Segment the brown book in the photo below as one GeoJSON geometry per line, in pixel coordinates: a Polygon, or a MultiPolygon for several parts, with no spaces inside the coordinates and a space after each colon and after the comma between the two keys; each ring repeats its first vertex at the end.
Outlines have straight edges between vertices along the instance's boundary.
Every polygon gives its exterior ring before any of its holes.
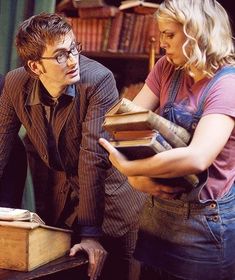
{"type": "Polygon", "coordinates": [[[13,221],[0,221],[0,261],[0,268],[21,271],[30,271],[38,267],[62,256],[69,252],[71,244],[71,231],[48,226],[33,222],[13,221]]]}
{"type": "Polygon", "coordinates": [[[114,17],[119,10],[117,7],[113,6],[103,6],[105,7],[101,7],[85,8],[79,8],[79,14],[80,18],[105,18],[114,17]]]}
{"type": "Polygon", "coordinates": [[[124,13],[124,16],[121,31],[119,42],[119,46],[118,48],[119,52],[125,52],[129,51],[129,48],[131,40],[133,29],[134,24],[135,20],[135,14],[131,13],[124,13]]]}
{"type": "Polygon", "coordinates": [[[107,51],[109,38],[111,27],[113,19],[114,18],[110,18],[108,19],[104,19],[103,22],[102,31],[103,29],[102,34],[102,39],[101,46],[101,50],[105,52],[107,51]]]}
{"type": "Polygon", "coordinates": [[[109,34],[109,38],[108,42],[107,49],[109,52],[117,52],[118,50],[120,35],[122,26],[123,18],[123,14],[124,13],[120,12],[113,18],[109,34]]]}
{"type": "Polygon", "coordinates": [[[103,124],[104,128],[112,134],[113,131],[126,130],[142,130],[155,129],[159,131],[164,138],[174,147],[181,147],[186,146],[190,139],[190,133],[185,129],[179,126],[157,114],[151,111],[136,105],[131,101],[125,98],[121,98],[114,106],[112,106],[105,116],[105,119],[103,124]]]}
{"type": "Polygon", "coordinates": [[[138,52],[142,34],[141,35],[144,21],[144,15],[138,15],[140,14],[136,15],[136,20],[133,28],[133,32],[130,45],[129,52],[132,53],[136,53],[138,52]]]}
{"type": "Polygon", "coordinates": [[[73,4],[75,8],[88,8],[101,7],[105,6],[105,2],[102,0],[73,0],[73,4]]]}
{"type": "Polygon", "coordinates": [[[146,158],[155,154],[172,148],[160,134],[158,131],[142,131],[140,134],[140,131],[124,131],[121,133],[116,132],[113,136],[113,139],[110,140],[110,143],[122,153],[130,160],[146,158]]]}
{"type": "Polygon", "coordinates": [[[147,15],[148,14],[154,14],[157,10],[159,8],[153,7],[148,7],[141,5],[139,6],[137,6],[133,8],[133,9],[135,13],[147,15]]]}
{"type": "Polygon", "coordinates": [[[120,10],[123,10],[138,7],[136,6],[141,6],[146,7],[158,9],[159,8],[159,4],[145,1],[141,0],[125,0],[127,1],[122,1],[120,6],[119,7],[120,10]]]}

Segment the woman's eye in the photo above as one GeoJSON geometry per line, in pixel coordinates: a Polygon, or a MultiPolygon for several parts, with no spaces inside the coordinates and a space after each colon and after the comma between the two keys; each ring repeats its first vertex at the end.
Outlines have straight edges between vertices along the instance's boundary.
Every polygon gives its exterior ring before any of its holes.
{"type": "Polygon", "coordinates": [[[168,39],[172,39],[174,36],[174,34],[172,33],[168,33],[170,34],[166,34],[166,36],[168,39]]]}

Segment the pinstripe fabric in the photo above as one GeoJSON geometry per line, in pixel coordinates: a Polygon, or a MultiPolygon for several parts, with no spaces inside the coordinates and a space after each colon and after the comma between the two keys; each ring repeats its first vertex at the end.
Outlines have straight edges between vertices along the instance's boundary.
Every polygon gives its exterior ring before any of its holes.
{"type": "MultiPolygon", "coordinates": [[[[125,178],[116,170],[110,167],[106,152],[98,143],[98,137],[107,137],[101,126],[104,114],[118,98],[118,94],[112,73],[100,64],[81,55],[80,60],[80,71],[81,79],[76,85],[78,93],[71,104],[61,110],[57,117],[55,127],[56,141],[62,162],[64,166],[64,172],[54,171],[53,188],[52,214],[54,223],[57,221],[64,207],[67,195],[70,188],[76,191],[79,196],[79,203],[77,213],[79,224],[83,226],[101,226],[103,219],[104,201],[106,201],[105,221],[103,227],[105,234],[120,236],[129,230],[133,223],[137,221],[139,211],[143,201],[143,195],[133,191],[127,183],[125,178]]],[[[26,129],[28,136],[44,163],[49,166],[49,155],[47,145],[47,133],[44,112],[41,104],[30,106],[26,105],[27,98],[32,90],[33,80],[22,67],[7,73],[3,93],[0,99],[0,175],[10,153],[11,145],[18,132],[21,122],[26,129]]]]}

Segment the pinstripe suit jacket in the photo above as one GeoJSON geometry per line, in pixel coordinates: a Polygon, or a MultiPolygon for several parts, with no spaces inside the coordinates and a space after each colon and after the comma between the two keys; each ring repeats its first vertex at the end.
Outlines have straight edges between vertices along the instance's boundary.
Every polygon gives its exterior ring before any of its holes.
{"type": "MultiPolygon", "coordinates": [[[[67,107],[62,108],[55,121],[55,136],[58,149],[64,168],[63,172],[55,170],[53,180],[53,198],[51,208],[54,224],[57,221],[64,207],[69,189],[74,189],[79,197],[79,204],[77,210],[77,217],[82,229],[81,234],[88,235],[89,227],[100,228],[105,215],[103,226],[104,233],[114,236],[119,236],[127,232],[138,218],[138,213],[143,203],[143,195],[134,191],[127,183],[126,178],[110,165],[105,151],[98,143],[98,137],[107,137],[101,126],[105,113],[118,98],[118,94],[112,73],[102,65],[81,55],[80,60],[80,71],[81,79],[76,85],[78,94],[67,107]],[[106,209],[104,215],[104,204],[106,209]]],[[[6,76],[3,92],[0,98],[0,176],[8,158],[12,144],[22,123],[25,128],[29,138],[41,159],[50,169],[47,130],[44,110],[41,104],[29,106],[27,101],[32,90],[34,81],[22,67],[9,72],[6,76]]]]}

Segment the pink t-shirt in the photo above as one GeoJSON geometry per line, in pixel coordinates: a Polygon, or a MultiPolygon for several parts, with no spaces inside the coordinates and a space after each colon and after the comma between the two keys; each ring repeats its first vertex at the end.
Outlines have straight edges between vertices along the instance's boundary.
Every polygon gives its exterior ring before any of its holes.
{"type": "MultiPolygon", "coordinates": [[[[232,132],[228,141],[223,149],[211,166],[209,168],[209,177],[206,185],[201,192],[201,200],[212,199],[217,199],[224,196],[229,190],[235,180],[235,128],[232,132]]],[[[228,74],[221,77],[210,89],[204,104],[202,116],[209,114],[223,114],[235,118],[235,74],[228,74]]],[[[163,108],[168,99],[168,94],[172,76],[175,70],[174,66],[168,62],[165,56],[158,60],[153,69],[148,76],[146,80],[146,83],[151,90],[159,97],[160,103],[160,109],[163,108]]],[[[198,102],[203,90],[210,80],[210,78],[205,78],[195,83],[191,77],[188,74],[184,73],[181,81],[177,96],[176,95],[175,103],[183,105],[185,109],[190,112],[195,112],[197,109],[198,102]]]]}

